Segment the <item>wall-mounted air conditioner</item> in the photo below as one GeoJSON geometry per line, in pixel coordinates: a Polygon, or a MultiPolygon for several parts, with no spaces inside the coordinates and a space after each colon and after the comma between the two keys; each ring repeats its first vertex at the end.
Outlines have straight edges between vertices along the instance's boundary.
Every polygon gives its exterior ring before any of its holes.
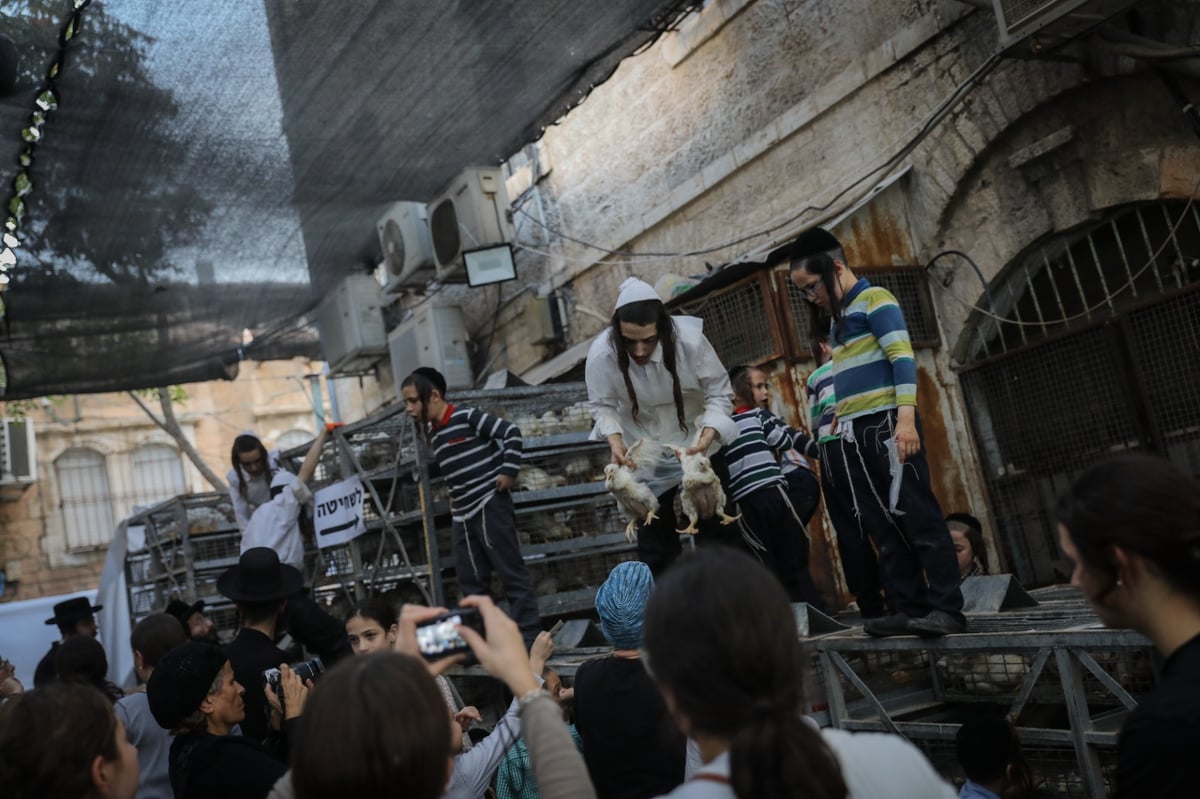
{"type": "Polygon", "coordinates": [[[4,419],[3,430],[0,436],[0,485],[28,484],[37,480],[36,447],[33,424],[31,420],[19,420],[4,419]]]}
{"type": "Polygon", "coordinates": [[[469,357],[468,340],[464,316],[461,309],[455,306],[436,307],[426,304],[417,309],[412,317],[395,328],[388,336],[388,346],[398,397],[402,381],[419,366],[433,367],[442,373],[446,379],[448,389],[472,388],[474,380],[469,357]]]}
{"type": "Polygon", "coordinates": [[[1017,48],[1034,55],[1051,50],[1085,33],[1119,12],[1133,5],[1137,0],[992,0],[999,26],[1000,44],[1003,49],[1017,48]]]}
{"type": "Polygon", "coordinates": [[[384,291],[388,293],[398,293],[404,289],[421,287],[434,278],[435,266],[433,246],[425,204],[405,201],[392,204],[378,221],[376,226],[383,256],[384,273],[383,280],[384,291]]]}
{"type": "Polygon", "coordinates": [[[374,276],[367,274],[356,274],[347,277],[323,299],[318,309],[318,322],[322,352],[333,374],[350,374],[361,373],[371,368],[387,351],[387,336],[381,308],[382,299],[380,287],[374,276]]]}
{"type": "Polygon", "coordinates": [[[447,186],[428,206],[429,224],[433,245],[437,280],[443,282],[465,282],[466,278],[461,252],[511,241],[513,232],[508,205],[508,200],[501,169],[497,167],[468,167],[447,186]]]}

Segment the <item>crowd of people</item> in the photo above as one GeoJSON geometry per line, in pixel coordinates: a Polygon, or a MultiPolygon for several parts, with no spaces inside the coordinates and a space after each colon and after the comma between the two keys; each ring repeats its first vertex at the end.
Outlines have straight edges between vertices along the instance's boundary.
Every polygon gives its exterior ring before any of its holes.
{"type": "MultiPolygon", "coordinates": [[[[984,714],[961,725],[955,747],[967,780],[957,792],[905,738],[822,728],[805,715],[805,645],[797,633],[791,602],[829,607],[812,580],[806,527],[823,496],[848,584],[868,635],[944,636],[966,631],[961,581],[987,571],[981,524],[967,513],[944,515],[933,494],[916,407],[916,361],[894,296],[854,275],[836,238],[814,229],[772,254],[804,296],[826,313],[811,335],[816,367],[807,384],[809,432],[791,427],[770,410],[767,374],[754,366],[722,364],[697,318],[669,315],[651,286],[633,277],[622,284],[610,325],[588,352],[586,378],[595,437],[658,498],[658,514],[637,529],[637,559],[616,565],[595,595],[596,615],[611,652],[579,666],[568,688],[548,662],[553,652],[517,539],[511,489],[520,470],[523,440],[513,423],[452,401],[440,373],[420,368],[402,382],[405,409],[424,431],[450,493],[461,607],[477,610],[484,628],[457,627],[475,662],[504,685],[513,700],[487,735],[478,735],[483,713],[464,704],[445,672],[465,657],[422,654],[416,629],[447,612],[375,597],[336,620],[311,597],[303,577],[304,508],[326,430],[294,476],[252,434],[237,437],[231,455],[231,496],[244,537],[240,559],[216,583],[239,610],[240,628],[224,647],[202,604],[177,601],[138,622],[130,636],[139,686],[110,684],[90,601],[60,602],[50,620],[63,634],[47,654],[28,693],[0,666],[0,788],[4,797],[245,798],[419,797],[748,799],[752,797],[1017,799],[1035,795],[1036,779],[1006,718],[984,714]],[[684,483],[683,458],[704,455],[726,491],[728,517],[690,518],[696,550],[684,554],[675,499],[684,483]],[[493,571],[504,585],[508,614],[487,595],[493,571]],[[661,445],[650,459],[629,457],[632,446],[646,439],[661,445]],[[285,630],[312,661],[280,647],[285,630]]],[[[1124,721],[1114,785],[1117,797],[1188,797],[1200,777],[1193,753],[1200,742],[1200,484],[1174,464],[1146,455],[1122,455],[1087,469],[1060,497],[1056,518],[1062,553],[1075,564],[1071,579],[1105,624],[1141,631],[1162,657],[1161,679],[1124,721]]]]}

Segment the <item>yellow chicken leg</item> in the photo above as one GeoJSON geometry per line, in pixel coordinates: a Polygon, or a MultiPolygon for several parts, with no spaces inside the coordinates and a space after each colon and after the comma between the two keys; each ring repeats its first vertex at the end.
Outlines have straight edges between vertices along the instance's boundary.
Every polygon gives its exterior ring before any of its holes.
{"type": "Polygon", "coordinates": [[[741,518],[742,514],[739,513],[737,516],[731,516],[727,514],[721,509],[718,513],[722,525],[728,525],[737,521],[741,518]]]}

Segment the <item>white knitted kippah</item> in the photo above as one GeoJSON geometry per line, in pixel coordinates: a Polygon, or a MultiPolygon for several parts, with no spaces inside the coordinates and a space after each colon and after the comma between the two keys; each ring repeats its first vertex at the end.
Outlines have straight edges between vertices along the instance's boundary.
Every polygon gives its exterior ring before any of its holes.
{"type": "Polygon", "coordinates": [[[620,286],[615,308],[620,308],[631,303],[649,300],[662,300],[652,286],[636,277],[628,277],[620,286]]]}

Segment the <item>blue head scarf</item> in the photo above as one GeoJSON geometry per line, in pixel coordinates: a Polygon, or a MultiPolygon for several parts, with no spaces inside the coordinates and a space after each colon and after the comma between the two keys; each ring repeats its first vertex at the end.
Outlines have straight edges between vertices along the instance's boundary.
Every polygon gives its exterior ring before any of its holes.
{"type": "Polygon", "coordinates": [[[647,602],[654,585],[653,577],[649,567],[644,563],[636,561],[619,563],[612,571],[597,593],[594,605],[600,617],[601,630],[608,641],[617,649],[638,649],[642,643],[643,616],[647,602]]]}

